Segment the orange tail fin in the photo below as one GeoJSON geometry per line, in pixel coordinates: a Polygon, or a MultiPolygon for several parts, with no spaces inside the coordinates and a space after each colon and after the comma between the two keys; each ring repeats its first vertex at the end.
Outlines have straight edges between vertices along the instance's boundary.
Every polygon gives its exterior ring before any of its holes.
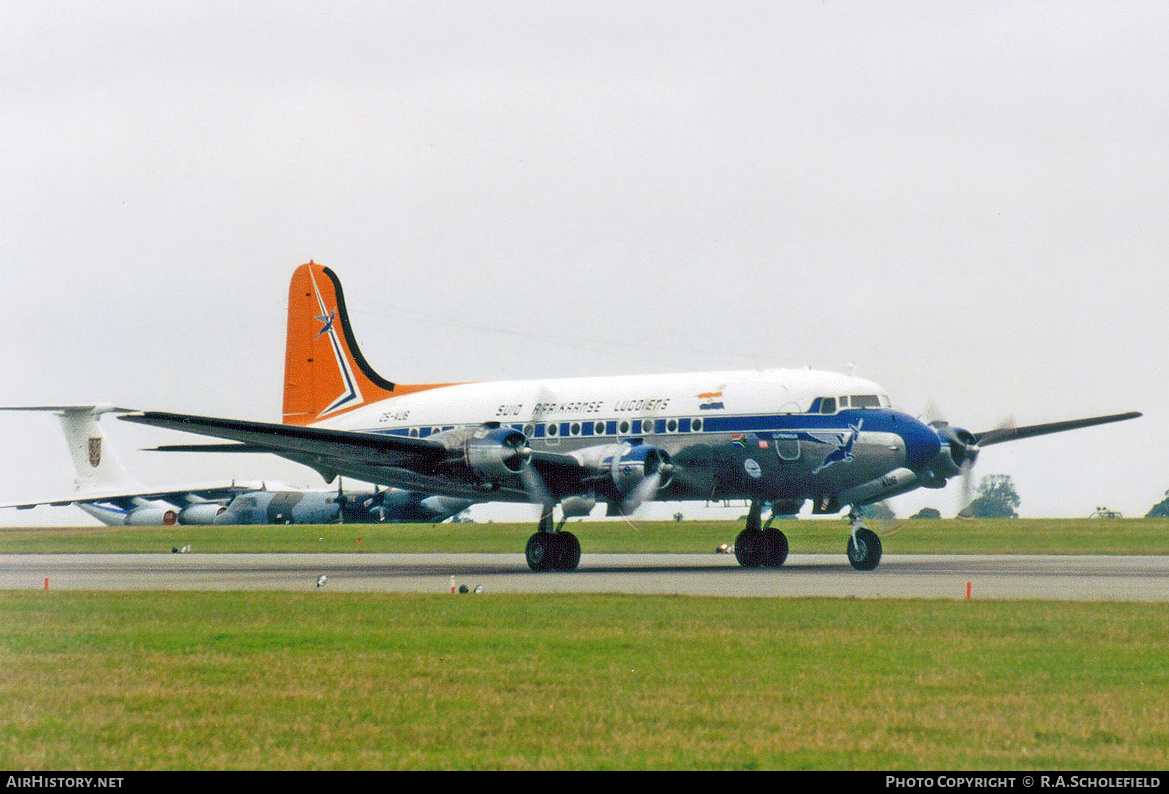
{"type": "Polygon", "coordinates": [[[283,411],[283,420],[285,424],[308,425],[390,397],[437,387],[448,384],[397,385],[379,376],[362,356],[351,329],[340,282],[332,270],[310,261],[296,269],[291,279],[289,292],[283,411]]]}

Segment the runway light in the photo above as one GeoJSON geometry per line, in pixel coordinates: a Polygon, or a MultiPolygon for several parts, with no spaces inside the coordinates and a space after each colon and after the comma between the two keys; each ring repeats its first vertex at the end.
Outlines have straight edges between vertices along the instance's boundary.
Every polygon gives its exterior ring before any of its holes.
{"type": "Polygon", "coordinates": [[[966,600],[971,600],[971,593],[972,583],[969,581],[967,581],[966,586],[966,600]]]}
{"type": "Polygon", "coordinates": [[[323,574],[317,579],[317,589],[321,588],[327,581],[327,576],[323,574]]]}

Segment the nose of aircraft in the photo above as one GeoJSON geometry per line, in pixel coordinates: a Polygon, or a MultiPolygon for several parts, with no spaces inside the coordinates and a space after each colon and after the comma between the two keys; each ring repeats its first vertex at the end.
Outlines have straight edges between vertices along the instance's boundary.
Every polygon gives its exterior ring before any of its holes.
{"type": "Polygon", "coordinates": [[[905,443],[906,466],[912,470],[919,472],[934,460],[940,451],[941,447],[941,442],[937,433],[933,428],[916,418],[903,413],[897,413],[897,419],[898,431],[905,443]]]}

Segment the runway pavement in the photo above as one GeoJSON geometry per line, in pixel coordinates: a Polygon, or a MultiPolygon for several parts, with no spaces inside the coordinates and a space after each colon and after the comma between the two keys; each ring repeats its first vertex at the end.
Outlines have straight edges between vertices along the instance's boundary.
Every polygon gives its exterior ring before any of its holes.
{"type": "Polygon", "coordinates": [[[452,582],[487,595],[503,593],[609,593],[765,597],[924,598],[966,599],[968,582],[970,598],[1169,602],[1169,556],[1059,556],[887,555],[875,572],[857,572],[850,567],[844,555],[792,554],[780,569],[742,569],[730,555],[657,554],[584,554],[577,572],[531,572],[521,554],[190,554],[36,554],[0,555],[0,589],[44,589],[79,590],[237,590],[449,593],[452,582]]]}

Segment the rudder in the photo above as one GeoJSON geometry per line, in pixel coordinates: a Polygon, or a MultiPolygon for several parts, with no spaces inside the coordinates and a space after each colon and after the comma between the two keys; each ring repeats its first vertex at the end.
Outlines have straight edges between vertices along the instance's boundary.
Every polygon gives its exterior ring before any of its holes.
{"type": "Polygon", "coordinates": [[[311,261],[295,269],[290,283],[289,292],[283,408],[283,420],[285,424],[308,425],[387,398],[440,386],[446,384],[398,385],[379,376],[363,357],[357,344],[347,314],[340,280],[331,269],[311,261]]]}

